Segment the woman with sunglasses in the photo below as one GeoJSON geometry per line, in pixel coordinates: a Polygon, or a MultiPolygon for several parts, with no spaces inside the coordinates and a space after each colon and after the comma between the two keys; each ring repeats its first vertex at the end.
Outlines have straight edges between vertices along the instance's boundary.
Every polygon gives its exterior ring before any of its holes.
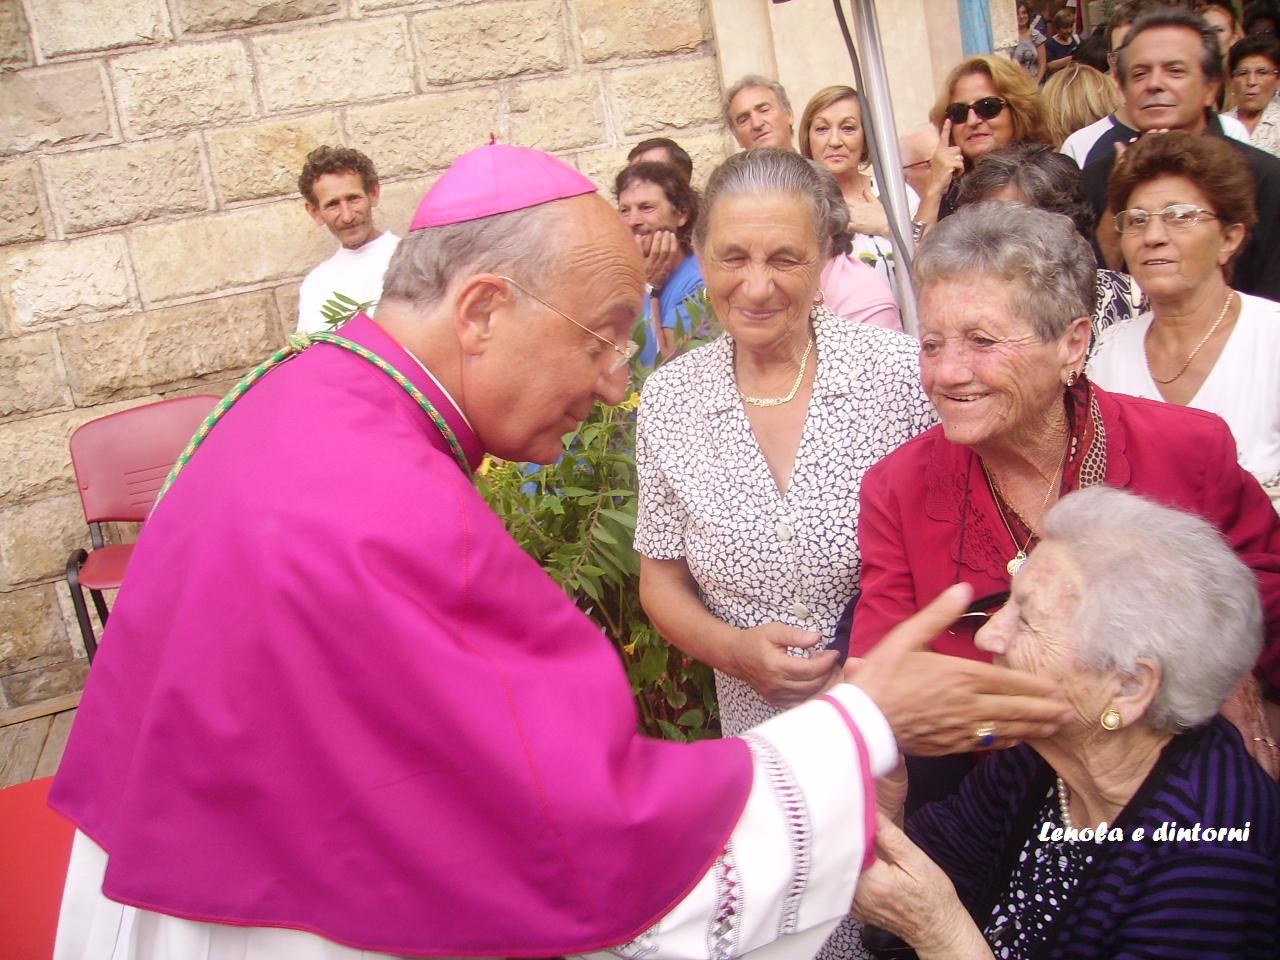
{"type": "Polygon", "coordinates": [[[1088,370],[1092,381],[1109,390],[1206,410],[1223,417],[1234,434],[1240,463],[1258,479],[1275,502],[1280,502],[1280,304],[1230,289],[1231,266],[1255,221],[1253,180],[1241,155],[1219,138],[1174,132],[1147,136],[1125,154],[1111,178],[1109,191],[1126,263],[1150,301],[1151,311],[1104,330],[1088,370]]]}
{"type": "MultiPolygon", "coordinates": [[[[1045,515],[1058,498],[1073,490],[1101,484],[1126,489],[1210,519],[1258,576],[1267,613],[1268,641],[1280,640],[1280,520],[1258,482],[1236,462],[1236,442],[1224,422],[1203,412],[1107,392],[1082,375],[1097,277],[1092,250],[1065,216],[1016,204],[984,203],[965,207],[937,226],[920,248],[914,267],[919,297],[921,378],[942,423],[894,452],[869,471],[863,483],[859,537],[862,595],[852,610],[852,656],[863,656],[898,622],[955,581],[969,582],[980,599],[1009,590],[1011,578],[1036,548],[1045,515]]],[[[912,787],[911,807],[951,794],[967,769],[963,763],[908,758],[912,787]]],[[[937,652],[987,660],[972,640],[981,616],[965,617],[933,642],[937,652]]],[[[1259,664],[1274,696],[1280,696],[1280,645],[1270,645],[1259,664]]],[[[1266,738],[1260,704],[1232,716],[1266,738]]]]}
{"type": "MultiPolygon", "coordinates": [[[[1060,682],[1074,717],[1058,733],[996,753],[969,774],[955,798],[928,806],[906,820],[905,835],[893,822],[901,812],[887,791],[877,791],[882,810],[876,864],[859,878],[853,914],[908,941],[920,960],[967,958],[1175,958],[1207,960],[1274,959],[1280,931],[1280,790],[1252,760],[1235,730],[1219,714],[1224,701],[1257,657],[1263,637],[1257,591],[1251,572],[1203,519],[1117,490],[1096,487],[1067,495],[1044,519],[1042,544],[1014,580],[1009,601],[979,632],[976,643],[998,663],[1060,682]]],[[[870,929],[863,942],[879,943],[870,929]]]]}
{"type": "Polygon", "coordinates": [[[985,153],[1012,143],[1029,142],[1048,143],[1036,82],[1009,59],[988,55],[977,55],[964,60],[951,71],[941,95],[930,112],[930,119],[940,132],[939,145],[931,161],[929,180],[912,224],[917,241],[937,222],[955,211],[958,195],[957,180],[985,153]]]}

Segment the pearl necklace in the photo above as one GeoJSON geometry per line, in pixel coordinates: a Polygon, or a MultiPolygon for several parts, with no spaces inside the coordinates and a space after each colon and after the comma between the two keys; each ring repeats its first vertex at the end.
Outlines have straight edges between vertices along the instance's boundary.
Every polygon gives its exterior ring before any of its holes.
{"type": "Polygon", "coordinates": [[[786,403],[794,399],[799,389],[806,369],[807,361],[815,342],[812,337],[808,342],[800,360],[800,368],[790,390],[785,396],[778,398],[759,398],[747,396],[739,390],[739,395],[744,402],[759,407],[775,407],[786,403]]]}
{"type": "Polygon", "coordinates": [[[1176,374],[1166,380],[1157,376],[1151,366],[1147,346],[1150,333],[1150,326],[1144,339],[1144,357],[1152,377],[1159,384],[1166,385],[1175,381],[1183,375],[1203,347],[1221,325],[1226,315],[1234,297],[1234,291],[1229,290],[1227,297],[1217,318],[1208,331],[1192,351],[1176,374]]]}
{"type": "Polygon", "coordinates": [[[1069,802],[1066,785],[1060,776],[1056,778],[1056,784],[1058,795],[1058,801],[1063,827],[1067,830],[1072,830],[1072,822],[1069,810],[1069,802]]]}

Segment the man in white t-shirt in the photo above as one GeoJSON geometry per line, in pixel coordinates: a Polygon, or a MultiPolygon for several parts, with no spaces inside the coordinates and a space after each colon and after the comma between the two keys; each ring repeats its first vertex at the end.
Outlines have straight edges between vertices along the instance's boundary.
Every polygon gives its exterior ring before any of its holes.
{"type": "Polygon", "coordinates": [[[380,184],[372,161],[358,150],[324,145],[312,150],[308,155],[298,182],[308,212],[315,222],[326,227],[340,243],[339,250],[304,277],[300,289],[298,331],[315,333],[329,328],[321,307],[339,295],[359,304],[369,304],[365,311],[371,313],[381,295],[383,275],[400,238],[375,226],[374,211],[380,199],[380,184]]]}

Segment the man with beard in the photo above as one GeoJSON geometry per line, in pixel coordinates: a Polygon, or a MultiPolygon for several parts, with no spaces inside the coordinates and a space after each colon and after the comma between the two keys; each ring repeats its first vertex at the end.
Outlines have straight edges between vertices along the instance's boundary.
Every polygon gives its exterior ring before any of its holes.
{"type": "Polygon", "coordinates": [[[648,365],[670,358],[675,353],[677,328],[684,333],[696,333],[687,303],[704,289],[701,269],[692,251],[691,238],[698,211],[698,196],[675,167],[665,163],[639,162],[624,168],[615,179],[614,191],[620,214],[632,232],[645,262],[647,336],[641,358],[648,365]]]}

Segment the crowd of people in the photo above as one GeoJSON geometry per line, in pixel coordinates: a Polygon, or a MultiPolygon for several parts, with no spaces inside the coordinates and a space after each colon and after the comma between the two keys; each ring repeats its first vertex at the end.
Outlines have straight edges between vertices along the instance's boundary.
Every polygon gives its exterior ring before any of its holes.
{"type": "Polygon", "coordinates": [[[726,88],[723,121],[741,149],[697,182],[689,153],[665,136],[637,143],[603,198],[581,173],[538,151],[494,143],[462,156],[426,194],[404,239],[375,227],[380,182],[370,158],[352,148],[316,148],[298,180],[307,210],[341,245],[303,281],[297,335],[202,432],[144,533],[99,654],[50,802],[78,825],[59,932],[59,957],[339,959],[376,956],[863,957],[1273,957],[1280,946],[1280,123],[1276,14],[1265,4],[1123,1],[1094,35],[1080,36],[1075,4],[1019,2],[1012,54],[968,56],[951,69],[927,118],[898,139],[910,227],[903,237],[885,209],[861,91],[827,85],[797,113],[778,81],[751,73],[726,88]],[[640,737],[626,681],[606,641],[508,536],[469,481],[484,456],[548,464],[596,403],[619,404],[636,363],[647,371],[636,417],[638,592],[665,640],[714,669],[723,739],[680,745],[640,737]],[[909,245],[919,331],[904,333],[898,291],[909,245]]]}

